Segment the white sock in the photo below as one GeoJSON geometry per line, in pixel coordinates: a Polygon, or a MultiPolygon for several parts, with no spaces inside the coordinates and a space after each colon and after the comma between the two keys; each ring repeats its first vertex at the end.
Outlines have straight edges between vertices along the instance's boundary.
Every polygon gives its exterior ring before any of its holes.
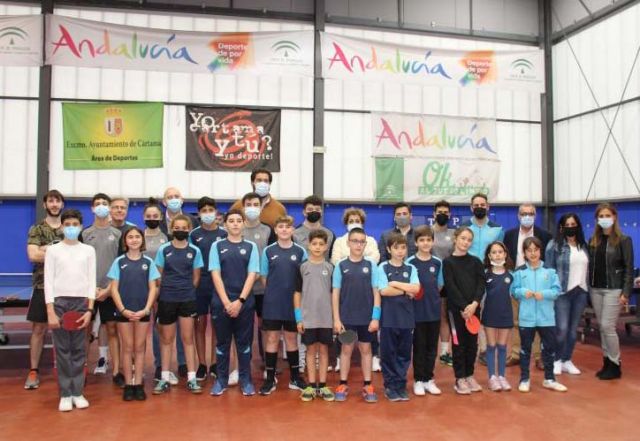
{"type": "Polygon", "coordinates": [[[163,381],[169,381],[170,377],[170,371],[162,371],[161,373],[161,377],[163,381]]]}
{"type": "Polygon", "coordinates": [[[449,353],[449,347],[450,343],[448,342],[440,341],[441,349],[440,353],[442,354],[440,355],[445,355],[449,353]]]}
{"type": "Polygon", "coordinates": [[[188,381],[194,380],[196,377],[196,373],[193,371],[189,371],[187,375],[188,381]]]}
{"type": "Polygon", "coordinates": [[[108,346],[99,346],[99,356],[100,358],[104,358],[106,360],[108,356],[108,346]]]}

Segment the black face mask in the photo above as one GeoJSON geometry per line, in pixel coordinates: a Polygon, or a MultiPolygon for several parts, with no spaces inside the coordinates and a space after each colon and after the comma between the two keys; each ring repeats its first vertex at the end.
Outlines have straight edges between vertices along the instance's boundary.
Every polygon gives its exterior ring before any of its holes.
{"type": "Polygon", "coordinates": [[[321,217],[321,212],[313,211],[314,212],[307,213],[307,220],[312,223],[315,223],[319,221],[321,217]]]}
{"type": "Polygon", "coordinates": [[[449,220],[449,216],[445,214],[441,213],[437,213],[435,219],[437,224],[441,226],[443,226],[447,225],[449,220]]]}
{"type": "Polygon", "coordinates": [[[173,236],[176,240],[180,241],[188,239],[189,233],[188,231],[178,230],[177,231],[173,231],[173,236]]]}
{"type": "Polygon", "coordinates": [[[158,227],[160,224],[160,220],[156,220],[148,219],[150,220],[145,220],[145,224],[148,228],[153,229],[158,228],[158,227]]]}
{"type": "Polygon", "coordinates": [[[482,207],[476,207],[478,208],[474,208],[473,211],[474,216],[478,219],[482,219],[486,217],[487,213],[487,209],[482,207]]]}
{"type": "Polygon", "coordinates": [[[577,236],[579,229],[578,227],[563,227],[562,231],[564,236],[567,237],[573,237],[577,236]]]}

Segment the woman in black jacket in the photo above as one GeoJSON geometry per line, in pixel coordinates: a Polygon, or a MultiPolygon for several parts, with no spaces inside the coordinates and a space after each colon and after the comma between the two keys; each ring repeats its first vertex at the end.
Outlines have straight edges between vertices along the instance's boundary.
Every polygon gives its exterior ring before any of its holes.
{"type": "Polygon", "coordinates": [[[633,275],[634,263],[633,248],[631,239],[622,233],[619,226],[617,209],[612,205],[605,202],[597,207],[595,213],[597,224],[589,245],[589,281],[591,288],[591,300],[599,324],[601,340],[603,351],[603,367],[596,375],[602,380],[621,378],[620,349],[616,326],[620,313],[621,306],[627,305],[633,286],[633,275]]]}

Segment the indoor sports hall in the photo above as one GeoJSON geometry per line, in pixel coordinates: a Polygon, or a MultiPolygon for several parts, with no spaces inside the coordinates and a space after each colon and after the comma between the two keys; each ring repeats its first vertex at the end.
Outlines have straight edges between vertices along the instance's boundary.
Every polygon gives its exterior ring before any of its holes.
{"type": "Polygon", "coordinates": [[[640,381],[640,1],[635,0],[0,0],[0,232],[0,429],[0,440],[116,440],[198,438],[229,440],[532,440],[637,440],[636,407],[640,381]]]}

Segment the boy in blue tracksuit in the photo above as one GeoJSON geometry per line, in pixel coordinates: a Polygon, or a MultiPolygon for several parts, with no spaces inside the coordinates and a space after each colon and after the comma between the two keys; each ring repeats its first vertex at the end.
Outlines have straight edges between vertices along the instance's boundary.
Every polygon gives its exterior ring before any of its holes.
{"type": "Polygon", "coordinates": [[[553,390],[563,392],[567,390],[565,386],[555,381],[553,370],[555,347],[555,317],[554,302],[562,291],[556,271],[552,269],[544,267],[541,259],[542,245],[541,241],[535,237],[529,237],[524,240],[523,247],[526,263],[514,273],[511,288],[511,293],[514,298],[519,301],[519,330],[521,342],[521,352],[520,356],[521,378],[519,386],[519,392],[530,392],[530,373],[529,368],[532,344],[536,331],[540,336],[542,343],[542,357],[544,365],[544,378],[543,387],[553,390]]]}
{"type": "Polygon", "coordinates": [[[385,396],[391,401],[409,401],[409,396],[406,390],[407,373],[411,360],[411,353],[413,338],[413,329],[415,325],[414,306],[414,298],[420,289],[417,269],[413,265],[403,262],[407,254],[407,238],[400,233],[391,233],[387,239],[387,250],[391,259],[379,265],[378,278],[378,288],[380,292],[382,303],[382,310],[380,344],[381,348],[381,363],[385,389],[385,396]]]}

